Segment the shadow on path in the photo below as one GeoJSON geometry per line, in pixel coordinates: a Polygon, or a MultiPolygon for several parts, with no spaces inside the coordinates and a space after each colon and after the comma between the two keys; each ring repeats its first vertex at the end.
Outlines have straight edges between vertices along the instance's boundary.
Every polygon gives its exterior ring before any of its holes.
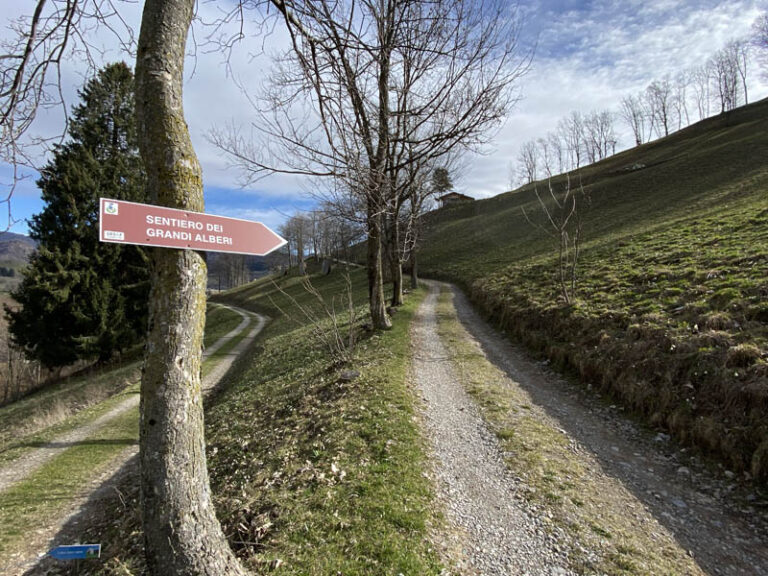
{"type": "Polygon", "coordinates": [[[619,480],[690,553],[704,570],[713,575],[768,575],[768,503],[762,502],[750,488],[707,466],[662,434],[655,434],[624,415],[616,405],[608,405],[582,387],[567,382],[543,364],[534,361],[481,318],[458,288],[451,286],[458,317],[465,329],[476,339],[489,360],[513,380],[573,438],[593,454],[605,472],[619,480]]]}
{"type": "MultiPolygon", "coordinates": [[[[94,522],[115,499],[116,494],[122,502],[121,486],[132,485],[138,485],[139,480],[138,473],[139,468],[138,455],[134,455],[124,462],[121,467],[98,487],[89,496],[82,504],[78,512],[68,518],[47,546],[49,550],[61,545],[95,543],[100,542],[85,542],[88,538],[83,538],[84,530],[94,522]]],[[[75,563],[71,561],[60,561],[44,555],[23,572],[24,576],[67,574],[74,574],[75,563]]],[[[95,559],[82,562],[90,562],[97,563],[101,560],[95,559]]]]}

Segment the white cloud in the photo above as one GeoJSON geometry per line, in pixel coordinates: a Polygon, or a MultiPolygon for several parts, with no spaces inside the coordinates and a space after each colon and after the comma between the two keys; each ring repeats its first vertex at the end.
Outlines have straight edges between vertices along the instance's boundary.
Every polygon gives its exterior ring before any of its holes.
{"type": "Polygon", "coordinates": [[[234,208],[227,205],[211,204],[206,208],[208,213],[235,218],[261,222],[276,232],[280,225],[291,214],[280,210],[270,209],[234,208]]]}
{"type": "MultiPolygon", "coordinates": [[[[472,171],[464,177],[467,192],[477,197],[488,197],[509,189],[509,165],[516,157],[521,143],[544,135],[555,128],[558,120],[574,109],[584,113],[598,109],[617,109],[622,96],[645,88],[650,82],[667,74],[673,75],[687,68],[702,64],[731,38],[749,35],[752,23],[760,11],[758,2],[747,0],[724,1],[702,0],[683,3],[676,0],[602,0],[585,7],[557,12],[551,8],[558,0],[540,1],[536,15],[529,13],[530,25],[539,27],[537,56],[532,70],[522,81],[523,97],[496,138],[496,151],[471,161],[472,171]]],[[[750,88],[750,100],[760,99],[768,94],[768,86],[757,73],[753,73],[750,88]]],[[[624,137],[624,145],[630,144],[629,137],[624,137]]]]}

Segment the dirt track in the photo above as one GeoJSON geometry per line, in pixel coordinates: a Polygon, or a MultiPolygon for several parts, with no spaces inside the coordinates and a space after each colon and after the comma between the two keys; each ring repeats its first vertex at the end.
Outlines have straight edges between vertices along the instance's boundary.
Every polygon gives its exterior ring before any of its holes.
{"type": "MultiPolygon", "coordinates": [[[[0,574],[8,575],[45,573],[49,560],[44,558],[45,552],[58,545],[76,541],[76,535],[70,532],[78,525],[77,516],[87,516],[86,506],[98,506],[99,494],[107,495],[117,483],[118,477],[125,473],[127,466],[135,465],[139,446],[133,445],[120,452],[112,461],[77,494],[72,495],[72,499],[55,518],[50,518],[44,526],[38,526],[30,535],[25,553],[11,558],[0,559],[0,574]],[[61,530],[64,525],[70,528],[66,531],[61,530]]],[[[98,419],[59,438],[11,463],[4,469],[0,469],[0,491],[24,478],[42,465],[74,444],[92,436],[109,425],[110,421],[138,405],[139,397],[135,394],[98,419]]],[[[239,355],[243,352],[263,328],[266,322],[266,317],[232,306],[224,305],[241,315],[243,320],[234,330],[222,337],[204,352],[204,358],[211,356],[233,339],[239,337],[244,331],[249,330],[233,349],[222,355],[213,369],[203,380],[203,389],[207,391],[213,389],[239,355]],[[255,318],[255,326],[250,327],[255,318]]]]}
{"type": "MultiPolygon", "coordinates": [[[[701,459],[676,445],[668,436],[647,429],[623,414],[620,409],[581,387],[569,383],[542,364],[534,361],[489,326],[473,309],[462,293],[447,285],[431,284],[431,290],[452,290],[454,308],[468,339],[479,349],[486,359],[505,375],[505,386],[512,387],[527,395],[533,405],[532,413],[546,425],[563,433],[586,471],[586,478],[606,508],[615,507],[617,516],[625,515],[632,529],[661,535],[684,555],[691,557],[696,565],[683,573],[703,573],[715,575],[768,575],[768,503],[762,501],[746,482],[741,482],[730,473],[701,459]]],[[[427,360],[433,364],[448,360],[450,354],[436,349],[427,360]]],[[[419,322],[423,325],[434,313],[428,300],[419,322]]],[[[458,379],[444,377],[443,386],[451,386],[458,379]]]]}

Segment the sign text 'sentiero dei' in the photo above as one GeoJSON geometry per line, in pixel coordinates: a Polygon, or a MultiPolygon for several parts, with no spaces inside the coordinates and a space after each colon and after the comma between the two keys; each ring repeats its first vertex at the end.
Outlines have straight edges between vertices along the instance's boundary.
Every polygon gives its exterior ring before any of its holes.
{"type": "Polygon", "coordinates": [[[284,245],[286,241],[262,223],[158,206],[101,198],[100,203],[100,240],[106,242],[130,244],[257,255],[264,255],[284,245]]]}

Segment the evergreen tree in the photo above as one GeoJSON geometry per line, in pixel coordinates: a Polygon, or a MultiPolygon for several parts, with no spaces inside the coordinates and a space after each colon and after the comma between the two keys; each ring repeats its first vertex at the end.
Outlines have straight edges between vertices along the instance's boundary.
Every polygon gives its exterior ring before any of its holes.
{"type": "Polygon", "coordinates": [[[441,195],[453,189],[453,183],[449,171],[443,167],[438,167],[433,170],[432,175],[432,187],[436,194],[441,195]]]}
{"type": "Polygon", "coordinates": [[[50,367],[67,365],[78,359],[109,359],[114,352],[136,343],[146,331],[148,289],[148,258],[139,247],[100,243],[98,239],[98,205],[100,197],[145,202],[143,169],[137,146],[134,122],[134,75],[125,63],[115,63],[105,67],[79,92],[82,102],[73,109],[68,142],[55,148],[52,159],[42,171],[38,183],[46,207],[30,220],[30,236],[38,242],[38,249],[32,256],[22,282],[12,296],[22,305],[19,311],[7,311],[13,339],[33,357],[50,367]]]}

